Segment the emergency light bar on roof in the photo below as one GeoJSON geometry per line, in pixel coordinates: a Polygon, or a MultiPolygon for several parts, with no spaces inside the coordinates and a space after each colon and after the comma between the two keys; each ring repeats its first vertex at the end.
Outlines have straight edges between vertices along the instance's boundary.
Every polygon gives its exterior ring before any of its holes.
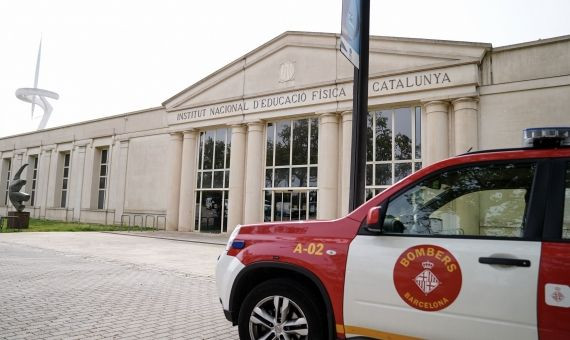
{"type": "Polygon", "coordinates": [[[545,127],[541,128],[530,128],[523,130],[523,147],[547,147],[566,146],[570,146],[570,127],[545,127]]]}

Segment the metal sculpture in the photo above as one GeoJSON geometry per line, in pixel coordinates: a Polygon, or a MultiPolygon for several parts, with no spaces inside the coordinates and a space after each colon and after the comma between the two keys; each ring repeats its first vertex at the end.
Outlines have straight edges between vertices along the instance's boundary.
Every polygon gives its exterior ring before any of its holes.
{"type": "Polygon", "coordinates": [[[53,110],[53,108],[46,98],[59,99],[59,95],[54,92],[37,88],[39,75],[39,70],[41,54],[41,39],[38,53],[35,73],[34,88],[20,88],[16,90],[15,94],[18,99],[32,104],[31,110],[32,120],[34,117],[34,109],[36,104],[43,109],[44,113],[37,129],[38,131],[45,128],[53,110]]]}
{"type": "Polygon", "coordinates": [[[21,188],[28,182],[24,179],[20,179],[21,174],[24,169],[29,164],[24,164],[16,173],[13,178],[10,182],[9,187],[9,198],[11,202],[15,208],[18,212],[22,212],[26,206],[22,203],[30,200],[30,195],[24,192],[20,192],[21,188]]]}

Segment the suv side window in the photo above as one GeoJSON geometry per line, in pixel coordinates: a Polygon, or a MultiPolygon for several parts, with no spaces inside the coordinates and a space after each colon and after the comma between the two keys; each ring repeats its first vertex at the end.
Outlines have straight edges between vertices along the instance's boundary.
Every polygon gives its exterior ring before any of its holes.
{"type": "Polygon", "coordinates": [[[570,161],[566,166],[566,183],[564,193],[564,219],[562,223],[562,238],[567,240],[570,239],[570,161]]]}
{"type": "Polygon", "coordinates": [[[384,222],[384,232],[389,233],[398,233],[416,235],[461,235],[522,238],[529,197],[536,167],[535,163],[502,163],[500,164],[476,165],[445,171],[422,181],[391,200],[388,205],[384,222]]]}

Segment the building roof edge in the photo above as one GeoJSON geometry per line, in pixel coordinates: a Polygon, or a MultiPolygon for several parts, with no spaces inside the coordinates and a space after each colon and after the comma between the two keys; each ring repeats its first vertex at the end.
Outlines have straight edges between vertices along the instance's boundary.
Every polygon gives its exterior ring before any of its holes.
{"type": "Polygon", "coordinates": [[[524,48],[529,47],[554,43],[564,41],[570,40],[570,34],[561,36],[550,38],[534,40],[534,41],[520,43],[502,46],[494,48],[493,49],[494,52],[498,52],[511,50],[524,48]]]}
{"type": "MultiPolygon", "coordinates": [[[[277,41],[287,36],[298,35],[310,36],[333,37],[337,38],[341,35],[338,33],[316,32],[302,31],[285,31],[274,38],[266,42],[222,67],[209,74],[208,75],[170,97],[161,103],[164,108],[169,104],[188,91],[196,87],[210,79],[216,75],[244,60],[277,41]]],[[[377,40],[398,41],[422,43],[432,44],[437,43],[442,44],[488,48],[492,48],[492,44],[488,43],[445,40],[414,38],[410,38],[387,36],[382,36],[370,35],[371,40],[377,40]]]]}
{"type": "Polygon", "coordinates": [[[128,112],[109,116],[102,117],[84,121],[78,122],[57,126],[52,127],[40,130],[36,130],[17,134],[4,136],[0,137],[0,141],[8,139],[30,135],[38,133],[52,131],[65,128],[91,123],[102,121],[115,118],[126,117],[137,114],[155,111],[160,110],[164,110],[163,106],[156,107],[138,110],[128,112]]]}

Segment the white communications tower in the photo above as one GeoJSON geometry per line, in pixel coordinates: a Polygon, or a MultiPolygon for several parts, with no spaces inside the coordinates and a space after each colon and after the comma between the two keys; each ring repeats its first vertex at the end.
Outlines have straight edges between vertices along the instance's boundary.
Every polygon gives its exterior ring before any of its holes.
{"type": "Polygon", "coordinates": [[[44,112],[37,130],[40,130],[45,128],[50,117],[53,109],[52,107],[46,98],[59,99],[59,95],[54,92],[37,88],[41,55],[41,49],[42,41],[40,40],[35,73],[34,86],[33,88],[18,88],[15,93],[17,98],[23,101],[31,103],[31,112],[32,120],[34,117],[34,109],[36,104],[43,109],[44,112]]]}

